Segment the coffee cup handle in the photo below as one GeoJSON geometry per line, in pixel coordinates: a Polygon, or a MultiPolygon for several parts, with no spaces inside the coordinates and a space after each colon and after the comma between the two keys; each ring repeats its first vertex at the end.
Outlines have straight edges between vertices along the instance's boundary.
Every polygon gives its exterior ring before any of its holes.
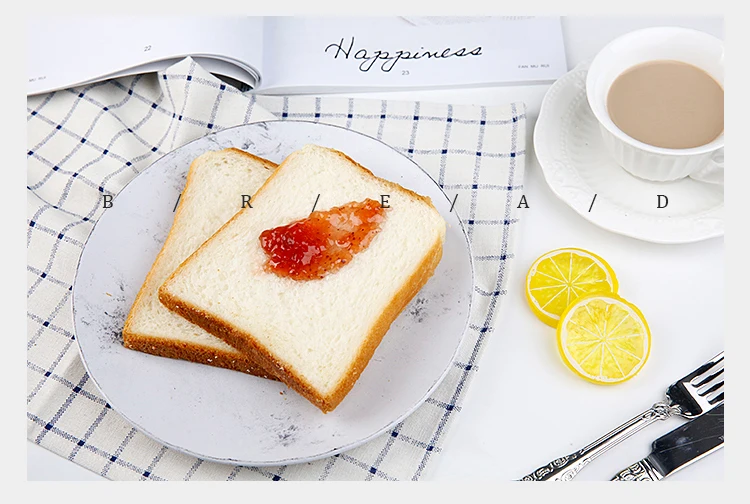
{"type": "Polygon", "coordinates": [[[722,148],[715,152],[707,164],[689,175],[692,178],[699,181],[714,184],[718,184],[723,185],[724,181],[724,149],[722,148]]]}

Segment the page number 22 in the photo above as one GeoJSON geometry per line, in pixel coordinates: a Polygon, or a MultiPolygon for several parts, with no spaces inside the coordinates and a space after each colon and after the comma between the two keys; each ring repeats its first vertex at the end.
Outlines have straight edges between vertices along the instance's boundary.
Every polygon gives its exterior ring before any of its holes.
{"type": "Polygon", "coordinates": [[[152,46],[151,45],[147,45],[145,46],[144,47],[144,52],[147,52],[151,50],[152,46]]]}

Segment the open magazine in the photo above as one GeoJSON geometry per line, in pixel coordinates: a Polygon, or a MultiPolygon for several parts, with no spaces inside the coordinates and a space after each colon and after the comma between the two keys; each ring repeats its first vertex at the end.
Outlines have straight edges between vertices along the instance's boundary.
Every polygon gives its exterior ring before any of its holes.
{"type": "Polygon", "coordinates": [[[265,93],[302,93],[358,90],[453,87],[505,83],[529,83],[555,80],[567,71],[560,19],[556,17],[475,17],[468,18],[410,17],[345,18],[341,17],[75,17],[35,18],[27,28],[27,46],[28,96],[124,76],[162,70],[187,56],[191,56],[208,71],[237,82],[242,87],[265,93]]]}

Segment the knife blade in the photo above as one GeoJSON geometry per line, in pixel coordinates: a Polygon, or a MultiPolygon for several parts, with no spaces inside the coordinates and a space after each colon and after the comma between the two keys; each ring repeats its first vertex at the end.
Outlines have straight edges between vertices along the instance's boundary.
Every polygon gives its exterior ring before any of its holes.
{"type": "Polygon", "coordinates": [[[724,441],[724,406],[723,404],[688,422],[652,442],[652,452],[647,457],[619,472],[610,481],[659,481],[715,451],[723,447],[724,441]]]}

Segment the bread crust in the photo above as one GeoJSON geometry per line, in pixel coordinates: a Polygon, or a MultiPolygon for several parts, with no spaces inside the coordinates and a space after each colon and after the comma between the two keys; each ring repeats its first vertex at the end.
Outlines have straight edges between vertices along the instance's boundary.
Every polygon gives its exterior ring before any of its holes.
{"type": "MultiPolygon", "coordinates": [[[[125,322],[123,330],[123,343],[125,347],[159,356],[179,359],[241,371],[258,376],[276,379],[273,370],[257,362],[257,358],[239,352],[235,354],[197,345],[138,333],[132,329],[133,320],[142,297],[146,295],[147,287],[152,281],[155,274],[155,266],[161,259],[172,240],[177,239],[173,232],[175,223],[181,219],[183,206],[178,204],[172,226],[161,249],[157,255],[132,305],[125,322]]],[[[276,170],[277,164],[236,148],[228,148],[213,152],[231,151],[247,157],[259,163],[269,171],[276,170]]],[[[194,168],[200,156],[190,163],[184,193],[189,189],[195,173],[194,168]]]]}
{"type": "Polygon", "coordinates": [[[140,334],[136,334],[125,344],[127,348],[158,356],[183,360],[239,371],[263,378],[277,380],[277,378],[268,374],[252,359],[240,352],[228,352],[224,350],[212,349],[206,346],[199,345],[140,334]]]}
{"type": "MultiPolygon", "coordinates": [[[[436,268],[442,257],[444,237],[444,231],[438,237],[418,266],[389,302],[366,336],[349,368],[337,385],[326,395],[319,394],[307,380],[290,365],[279,360],[260,342],[251,333],[244,331],[190,303],[173,296],[168,290],[168,286],[190,260],[200,254],[209,240],[202,245],[172,273],[159,289],[158,294],[162,304],[250,357],[264,369],[273,373],[281,381],[307,399],[325,413],[333,411],[351,390],[393,322],[434,273],[436,268]]],[[[375,178],[397,191],[405,193],[428,204],[437,213],[429,197],[420,195],[393,182],[377,177],[369,170],[338,150],[327,149],[348,161],[371,177],[375,178]]],[[[285,164],[298,155],[295,151],[282,162],[256,193],[256,197],[268,187],[271,180],[281,171],[285,164]]],[[[214,235],[218,234],[239,216],[239,212],[214,235]]]]}

